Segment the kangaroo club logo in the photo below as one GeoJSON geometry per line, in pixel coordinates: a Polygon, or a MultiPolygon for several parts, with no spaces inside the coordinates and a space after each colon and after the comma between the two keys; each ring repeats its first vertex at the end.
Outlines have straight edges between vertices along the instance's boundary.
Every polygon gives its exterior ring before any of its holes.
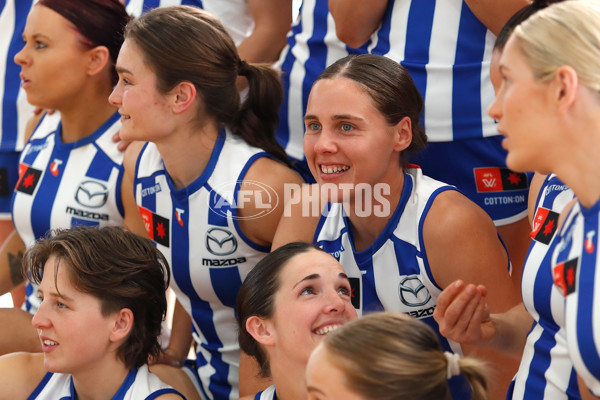
{"type": "Polygon", "coordinates": [[[106,185],[97,181],[91,180],[87,180],[81,182],[76,190],[75,197],[76,202],[81,205],[90,208],[99,208],[107,203],[109,190],[106,185]]]}
{"type": "Polygon", "coordinates": [[[216,256],[225,256],[229,255],[233,253],[237,250],[237,241],[235,237],[229,230],[222,228],[215,227],[208,230],[206,234],[206,247],[210,253],[216,256]]]}
{"type": "Polygon", "coordinates": [[[427,304],[431,299],[431,295],[427,289],[417,276],[408,276],[401,280],[399,287],[399,294],[401,302],[404,304],[411,307],[418,307],[427,304]]]}

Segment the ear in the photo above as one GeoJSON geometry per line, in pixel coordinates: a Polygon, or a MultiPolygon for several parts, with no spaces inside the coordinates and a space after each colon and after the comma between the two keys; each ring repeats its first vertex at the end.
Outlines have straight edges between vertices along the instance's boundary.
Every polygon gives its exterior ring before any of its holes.
{"type": "Polygon", "coordinates": [[[273,345],[275,341],[274,331],[271,325],[268,321],[261,318],[257,316],[250,316],[246,321],[246,329],[249,334],[258,342],[266,346],[273,345]]]}
{"type": "Polygon", "coordinates": [[[394,131],[394,139],[393,150],[400,152],[404,150],[409,147],[412,141],[412,123],[410,117],[406,116],[399,122],[393,127],[394,131]]]}
{"type": "Polygon", "coordinates": [[[553,83],[555,88],[554,89],[553,94],[558,105],[559,112],[563,113],[565,111],[574,103],[578,87],[578,77],[576,71],[571,66],[565,65],[557,69],[553,83]]]}
{"type": "Polygon", "coordinates": [[[128,308],[123,308],[116,312],[112,323],[110,335],[110,340],[113,342],[118,342],[126,338],[131,331],[133,327],[134,319],[134,315],[132,311],[128,308]]]}
{"type": "Polygon", "coordinates": [[[104,46],[97,46],[88,51],[88,73],[91,75],[96,75],[101,72],[110,61],[110,56],[108,48],[104,46]]]}
{"type": "Polygon", "coordinates": [[[193,103],[196,98],[197,93],[196,88],[191,82],[187,81],[183,81],[178,84],[175,88],[171,90],[170,94],[172,97],[172,109],[174,113],[179,114],[187,110],[193,103]]]}

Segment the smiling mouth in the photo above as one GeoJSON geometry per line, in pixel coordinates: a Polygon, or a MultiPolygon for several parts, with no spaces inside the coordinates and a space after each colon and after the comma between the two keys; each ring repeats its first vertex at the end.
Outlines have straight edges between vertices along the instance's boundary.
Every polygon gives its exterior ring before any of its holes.
{"type": "Polygon", "coordinates": [[[325,335],[333,331],[342,325],[340,324],[335,324],[333,325],[328,325],[315,330],[314,333],[316,333],[318,335],[325,335]]]}
{"type": "Polygon", "coordinates": [[[339,165],[327,166],[322,165],[321,164],[320,169],[323,174],[331,174],[343,172],[347,171],[350,167],[348,166],[343,165],[339,165]]]}

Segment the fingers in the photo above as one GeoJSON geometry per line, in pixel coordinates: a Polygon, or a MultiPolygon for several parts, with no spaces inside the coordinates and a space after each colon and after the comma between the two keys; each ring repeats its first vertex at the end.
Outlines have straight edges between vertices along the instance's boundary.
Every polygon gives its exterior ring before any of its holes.
{"type": "Polygon", "coordinates": [[[462,281],[456,281],[445,289],[438,298],[438,302],[434,314],[434,318],[438,323],[441,334],[451,339],[460,343],[474,343],[480,340],[481,336],[481,326],[482,320],[486,314],[486,301],[485,299],[487,292],[484,286],[465,285],[462,281]]]}
{"type": "Polygon", "coordinates": [[[113,136],[112,138],[113,142],[118,143],[117,148],[119,151],[124,152],[132,141],[126,140],[122,140],[120,136],[120,131],[117,131],[113,136]]]}

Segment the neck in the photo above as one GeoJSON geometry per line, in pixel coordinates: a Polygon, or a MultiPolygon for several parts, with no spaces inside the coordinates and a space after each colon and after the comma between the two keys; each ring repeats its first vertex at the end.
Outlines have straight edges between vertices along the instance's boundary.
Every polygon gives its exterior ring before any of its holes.
{"type": "Polygon", "coordinates": [[[111,361],[105,359],[100,362],[95,363],[84,370],[77,371],[73,376],[73,384],[79,400],[99,400],[112,398],[122,385],[129,371],[122,362],[113,358],[111,361]]]}
{"type": "Polygon", "coordinates": [[[344,208],[351,222],[355,250],[358,252],[362,251],[369,247],[379,236],[384,230],[395,211],[399,203],[404,183],[404,174],[401,168],[396,175],[395,173],[393,178],[385,180],[384,185],[372,186],[372,192],[373,194],[370,199],[363,199],[362,205],[357,204],[355,195],[353,200],[344,208]],[[389,188],[389,192],[378,192],[378,188],[389,188]],[[370,203],[369,208],[364,206],[370,203]]]}
{"type": "Polygon", "coordinates": [[[109,80],[98,77],[98,78],[79,88],[76,95],[71,97],[55,108],[61,113],[62,130],[61,135],[63,143],[71,143],[80,140],[92,134],[112,115],[117,111],[117,108],[111,105],[108,101],[108,97],[112,90],[112,85],[109,80]]]}
{"type": "Polygon", "coordinates": [[[308,396],[305,385],[305,375],[306,363],[300,365],[289,358],[279,360],[271,359],[271,370],[273,381],[275,385],[278,400],[305,400],[308,396]]]}
{"type": "Polygon", "coordinates": [[[158,149],[160,153],[167,171],[177,189],[185,188],[201,176],[205,169],[212,154],[218,135],[218,129],[215,122],[211,122],[200,127],[196,126],[190,126],[184,129],[178,129],[176,133],[167,137],[166,139],[156,143],[158,149]]]}

